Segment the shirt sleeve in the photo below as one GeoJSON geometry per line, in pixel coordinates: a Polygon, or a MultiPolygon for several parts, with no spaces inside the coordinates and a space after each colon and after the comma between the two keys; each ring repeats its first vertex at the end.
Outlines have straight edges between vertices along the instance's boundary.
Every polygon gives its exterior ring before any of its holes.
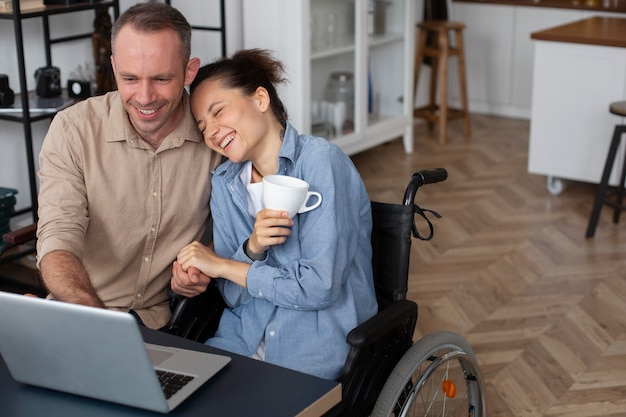
{"type": "Polygon", "coordinates": [[[48,253],[55,250],[67,250],[79,258],[83,257],[84,235],[88,224],[86,188],[82,173],[83,157],[76,131],[61,113],[55,116],[44,139],[39,158],[40,171],[39,169],[40,189],[38,198],[39,208],[39,218],[37,232],[38,238],[37,243],[38,263],[48,253]]]}

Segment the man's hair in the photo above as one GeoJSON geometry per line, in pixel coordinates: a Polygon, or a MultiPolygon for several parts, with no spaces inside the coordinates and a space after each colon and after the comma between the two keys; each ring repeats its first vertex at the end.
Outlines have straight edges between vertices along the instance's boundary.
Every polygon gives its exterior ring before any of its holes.
{"type": "Polygon", "coordinates": [[[114,22],[111,33],[111,39],[112,53],[115,54],[117,36],[122,28],[127,25],[131,25],[136,31],[147,33],[157,32],[166,29],[171,29],[177,34],[181,42],[182,47],[181,51],[185,66],[191,55],[191,26],[184,16],[175,8],[167,4],[151,0],[151,1],[134,5],[128,9],[114,22]]]}

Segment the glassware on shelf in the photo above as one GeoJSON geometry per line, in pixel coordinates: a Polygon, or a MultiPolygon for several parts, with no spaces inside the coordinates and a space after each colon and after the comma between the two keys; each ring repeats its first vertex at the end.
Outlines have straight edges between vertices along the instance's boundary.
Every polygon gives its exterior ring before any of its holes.
{"type": "Polygon", "coordinates": [[[335,127],[335,135],[338,136],[354,130],[354,77],[352,72],[345,71],[331,72],[326,88],[325,93],[325,100],[331,103],[343,103],[343,106],[335,106],[335,108],[342,108],[342,110],[337,110],[338,115],[335,113],[332,118],[332,123],[335,127]],[[343,122],[337,120],[344,111],[343,122]]]}
{"type": "Polygon", "coordinates": [[[392,1],[386,0],[369,0],[368,5],[368,35],[383,35],[386,31],[386,7],[390,5],[392,1]]]}

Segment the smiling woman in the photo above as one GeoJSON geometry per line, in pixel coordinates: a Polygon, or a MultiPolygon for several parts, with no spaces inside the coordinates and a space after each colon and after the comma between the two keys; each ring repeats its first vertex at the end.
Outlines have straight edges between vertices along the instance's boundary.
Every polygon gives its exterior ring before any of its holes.
{"type": "Polygon", "coordinates": [[[214,221],[212,249],[196,242],[181,249],[174,267],[173,290],[187,296],[194,296],[203,290],[212,276],[229,308],[223,312],[217,333],[207,344],[329,379],[337,378],[350,348],[345,339],[349,331],[376,313],[377,307],[373,285],[370,240],[372,221],[369,198],[359,175],[349,157],[335,145],[322,138],[299,134],[287,120],[287,114],[274,85],[283,81],[281,63],[264,50],[242,50],[234,55],[201,68],[191,87],[192,111],[208,147],[229,159],[213,172],[211,208],[214,221]],[[263,179],[274,174],[296,177],[308,183],[311,191],[321,196],[317,207],[290,218],[286,211],[266,208],[263,202],[263,179]],[[200,281],[187,271],[198,268],[204,275],[200,281]]]}

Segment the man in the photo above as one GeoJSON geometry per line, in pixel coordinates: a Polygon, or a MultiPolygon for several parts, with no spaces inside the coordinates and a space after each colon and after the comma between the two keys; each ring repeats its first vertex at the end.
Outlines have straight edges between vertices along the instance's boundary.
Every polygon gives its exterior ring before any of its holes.
{"type": "Polygon", "coordinates": [[[56,115],[45,138],[40,157],[40,182],[38,236],[38,266],[51,298],[67,302],[132,312],[149,328],[161,328],[170,318],[167,293],[172,273],[172,263],[181,247],[203,235],[209,215],[210,170],[218,164],[218,158],[204,143],[189,109],[189,97],[183,88],[193,81],[200,64],[198,57],[190,59],[191,27],[179,11],[163,3],[151,2],[134,5],[122,14],[112,28],[112,64],[118,91],[80,102],[56,115]]]}

